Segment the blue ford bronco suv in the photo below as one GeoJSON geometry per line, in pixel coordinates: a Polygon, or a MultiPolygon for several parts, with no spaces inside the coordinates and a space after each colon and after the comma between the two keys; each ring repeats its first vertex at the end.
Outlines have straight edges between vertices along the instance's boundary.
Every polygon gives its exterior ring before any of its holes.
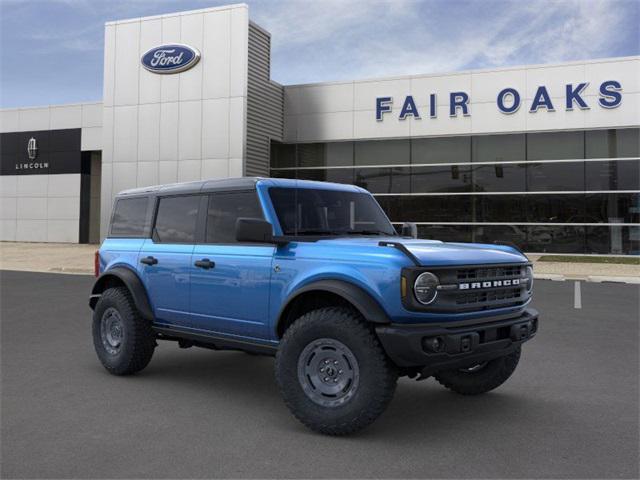
{"type": "Polygon", "coordinates": [[[281,179],[241,178],[176,184],[123,191],[116,198],[108,235],[96,255],[96,281],[89,300],[93,313],[93,345],[102,364],[113,375],[127,375],[140,371],[149,363],[159,340],[176,342],[183,348],[194,346],[217,350],[232,349],[275,356],[275,377],[287,407],[302,423],[316,431],[333,435],[353,433],[370,424],[383,412],[393,396],[399,375],[420,380],[431,377],[447,388],[468,396],[493,390],[508,379],[520,361],[521,345],[537,332],[537,312],[529,307],[533,283],[532,266],[521,252],[511,246],[452,243],[416,239],[404,233],[415,230],[415,225],[406,225],[399,236],[373,196],[364,189],[349,185],[281,179]]]}

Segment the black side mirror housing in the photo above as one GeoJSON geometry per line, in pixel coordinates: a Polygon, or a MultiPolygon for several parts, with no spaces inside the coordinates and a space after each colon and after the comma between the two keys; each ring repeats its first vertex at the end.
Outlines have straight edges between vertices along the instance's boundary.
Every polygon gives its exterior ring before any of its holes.
{"type": "Polygon", "coordinates": [[[236,222],[236,239],[238,242],[257,243],[278,243],[274,237],[272,225],[264,219],[256,218],[247,218],[239,217],[236,222]]]}
{"type": "Polygon", "coordinates": [[[409,222],[404,222],[401,228],[401,236],[406,237],[417,238],[418,236],[417,230],[417,226],[415,223],[409,222]]]}

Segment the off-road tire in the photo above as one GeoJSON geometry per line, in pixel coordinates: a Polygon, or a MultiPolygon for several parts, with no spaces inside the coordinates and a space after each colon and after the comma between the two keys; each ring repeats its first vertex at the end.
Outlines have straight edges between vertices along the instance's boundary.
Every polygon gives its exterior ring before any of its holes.
{"type": "Polygon", "coordinates": [[[488,392],[500,386],[512,375],[516,368],[520,358],[521,352],[520,347],[512,353],[490,361],[483,367],[477,371],[471,372],[460,370],[451,370],[438,372],[434,376],[437,381],[450,390],[463,395],[476,395],[488,392]]]}
{"type": "Polygon", "coordinates": [[[398,375],[396,369],[386,356],[373,330],[358,313],[346,308],[336,308],[332,307],[311,311],[298,318],[286,331],[280,344],[276,357],[275,368],[276,380],[286,405],[297,419],[312,430],[320,433],[337,436],[355,433],[369,425],[383,413],[393,396],[396,387],[398,375]],[[298,374],[299,362],[300,357],[308,346],[319,339],[328,339],[340,342],[351,351],[356,360],[359,371],[358,383],[351,396],[343,404],[336,406],[325,406],[315,403],[305,392],[298,374]]]}
{"type": "Polygon", "coordinates": [[[101,363],[109,372],[115,375],[129,375],[140,371],[146,367],[151,359],[156,345],[155,338],[150,322],[141,317],[128,290],[122,286],[117,288],[110,288],[103,292],[95,307],[93,316],[92,329],[94,347],[101,363]],[[101,324],[104,320],[103,316],[108,309],[115,309],[120,317],[122,325],[122,340],[117,353],[110,353],[104,345],[101,333],[101,324]]]}

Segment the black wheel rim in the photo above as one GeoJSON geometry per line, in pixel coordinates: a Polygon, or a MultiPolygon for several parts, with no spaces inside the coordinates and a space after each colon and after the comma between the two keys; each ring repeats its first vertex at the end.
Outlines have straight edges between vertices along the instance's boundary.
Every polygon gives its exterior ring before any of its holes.
{"type": "Polygon", "coordinates": [[[112,355],[116,355],[120,350],[124,337],[124,327],[122,318],[117,309],[111,307],[106,309],[102,316],[100,326],[101,341],[106,351],[112,355]]]}
{"type": "Polygon", "coordinates": [[[337,340],[326,338],[322,338],[313,341],[301,352],[298,362],[298,378],[304,392],[313,402],[324,407],[336,407],[344,404],[354,396],[358,388],[359,380],[359,366],[356,358],[350,349],[345,345],[337,340]]]}

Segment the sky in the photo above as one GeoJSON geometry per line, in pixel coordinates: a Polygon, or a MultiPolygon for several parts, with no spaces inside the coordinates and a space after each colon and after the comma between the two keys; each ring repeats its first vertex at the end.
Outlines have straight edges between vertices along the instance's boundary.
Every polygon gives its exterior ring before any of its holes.
{"type": "MultiPolygon", "coordinates": [[[[480,68],[549,63],[640,54],[640,0],[510,0],[387,0],[248,0],[250,18],[272,34],[272,78],[283,85],[413,74],[442,73],[480,68]]],[[[239,2],[207,0],[0,0],[0,108],[94,101],[102,101],[104,22],[202,8],[239,2]]]]}

